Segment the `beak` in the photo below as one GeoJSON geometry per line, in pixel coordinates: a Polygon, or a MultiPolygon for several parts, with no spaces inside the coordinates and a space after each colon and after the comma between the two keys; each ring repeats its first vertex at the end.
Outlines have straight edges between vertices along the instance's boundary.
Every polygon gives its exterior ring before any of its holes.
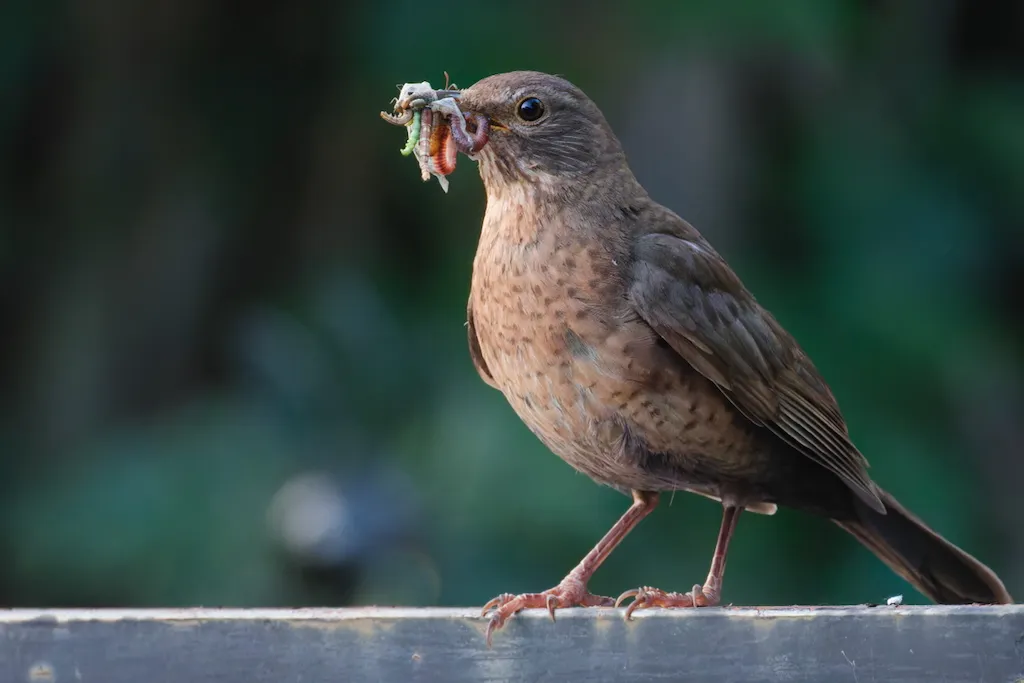
{"type": "Polygon", "coordinates": [[[460,107],[460,108],[464,115],[484,118],[486,119],[489,131],[494,131],[509,132],[510,129],[500,123],[492,117],[482,113],[472,107],[470,103],[466,103],[470,105],[464,108],[460,107]]]}

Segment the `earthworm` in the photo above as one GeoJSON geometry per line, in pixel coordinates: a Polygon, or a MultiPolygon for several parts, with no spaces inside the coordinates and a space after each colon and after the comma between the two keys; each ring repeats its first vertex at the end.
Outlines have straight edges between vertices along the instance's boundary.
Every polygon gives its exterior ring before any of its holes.
{"type": "Polygon", "coordinates": [[[467,154],[474,154],[480,151],[486,144],[489,138],[489,120],[486,116],[479,114],[467,114],[459,117],[459,125],[452,126],[452,132],[459,150],[467,154]],[[467,119],[474,124],[472,133],[466,125],[467,119]]]}

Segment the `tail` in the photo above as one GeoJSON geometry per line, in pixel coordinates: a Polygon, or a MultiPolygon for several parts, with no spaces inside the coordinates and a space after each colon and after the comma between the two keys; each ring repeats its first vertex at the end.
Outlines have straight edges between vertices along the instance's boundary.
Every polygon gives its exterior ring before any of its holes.
{"type": "Polygon", "coordinates": [[[855,503],[856,516],[854,520],[835,521],[838,525],[851,534],[924,595],[940,604],[1010,604],[1014,601],[996,574],[976,559],[939,535],[903,507],[888,493],[878,490],[879,496],[886,508],[886,514],[882,515],[857,499],[855,503]]]}

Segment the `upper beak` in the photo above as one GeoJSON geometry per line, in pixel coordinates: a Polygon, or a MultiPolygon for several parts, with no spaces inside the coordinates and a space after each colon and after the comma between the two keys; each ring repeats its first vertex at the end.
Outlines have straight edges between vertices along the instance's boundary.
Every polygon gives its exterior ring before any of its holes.
{"type": "Polygon", "coordinates": [[[472,107],[471,101],[464,107],[460,106],[461,111],[467,116],[472,115],[481,115],[486,118],[489,130],[492,131],[499,130],[497,131],[508,132],[509,128],[500,123],[492,117],[482,113],[478,110],[472,107]]]}
{"type": "MultiPolygon", "coordinates": [[[[438,90],[434,92],[438,98],[451,97],[458,100],[464,97],[468,90],[457,91],[459,90],[438,90]]],[[[498,130],[507,132],[509,129],[496,121],[492,117],[487,117],[489,130],[498,130]]],[[[461,105],[464,103],[460,103],[460,110],[466,115],[480,113],[475,111],[472,105],[472,93],[470,96],[470,102],[465,103],[466,107],[461,105]]]]}

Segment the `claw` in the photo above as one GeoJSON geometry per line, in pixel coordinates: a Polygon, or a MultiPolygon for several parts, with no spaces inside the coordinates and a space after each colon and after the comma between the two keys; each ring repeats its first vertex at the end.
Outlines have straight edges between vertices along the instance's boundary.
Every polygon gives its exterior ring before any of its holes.
{"type": "Polygon", "coordinates": [[[633,612],[646,602],[647,594],[651,587],[640,587],[642,588],[625,591],[616,601],[615,607],[619,607],[623,601],[630,598],[634,598],[633,602],[628,605],[624,614],[624,619],[631,622],[633,612]]]}
{"type": "Polygon", "coordinates": [[[640,593],[642,589],[631,589],[633,590],[628,590],[623,593],[615,600],[614,607],[619,608],[624,600],[637,597],[640,593]]]}
{"type": "Polygon", "coordinates": [[[546,600],[546,606],[549,612],[552,622],[556,622],[555,610],[559,605],[560,601],[557,596],[552,594],[548,594],[546,600]]]}
{"type": "Polygon", "coordinates": [[[610,606],[612,602],[610,598],[589,594],[584,584],[573,578],[564,580],[556,587],[540,593],[532,593],[517,595],[506,593],[490,600],[482,609],[481,616],[486,616],[488,611],[494,609],[487,627],[486,636],[489,647],[494,632],[500,629],[514,614],[524,609],[547,609],[552,621],[556,620],[555,610],[566,607],[578,606],[585,607],[610,606]]]}
{"type": "Polygon", "coordinates": [[[485,637],[487,647],[491,648],[492,644],[492,640],[494,632],[503,626],[505,620],[501,616],[500,610],[494,614],[491,619],[486,630],[485,637]]]}

